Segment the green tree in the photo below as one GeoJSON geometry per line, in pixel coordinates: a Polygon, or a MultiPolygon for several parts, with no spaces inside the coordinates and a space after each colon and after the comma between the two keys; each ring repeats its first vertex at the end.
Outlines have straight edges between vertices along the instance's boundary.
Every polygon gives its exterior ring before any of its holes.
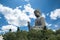
{"type": "Polygon", "coordinates": [[[57,34],[57,36],[56,34],[57,40],[60,40],[60,34],[57,34]]]}
{"type": "Polygon", "coordinates": [[[27,35],[28,35],[26,31],[18,31],[17,30],[16,35],[17,40],[28,40],[27,35]]]}
{"type": "Polygon", "coordinates": [[[16,40],[16,36],[15,33],[11,32],[8,33],[3,36],[4,38],[4,40],[16,40]]]}
{"type": "Polygon", "coordinates": [[[58,29],[57,31],[56,29],[56,34],[60,34],[60,29],[58,29]]]}
{"type": "Polygon", "coordinates": [[[56,36],[54,35],[50,35],[48,39],[49,40],[57,40],[56,36]]]}

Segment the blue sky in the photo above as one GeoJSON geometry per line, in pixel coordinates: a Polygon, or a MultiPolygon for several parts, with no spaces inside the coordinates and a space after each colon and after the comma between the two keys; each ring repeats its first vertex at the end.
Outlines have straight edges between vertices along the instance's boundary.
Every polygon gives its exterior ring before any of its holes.
{"type": "MultiPolygon", "coordinates": [[[[53,30],[59,29],[60,27],[59,27],[60,26],[59,24],[60,24],[60,0],[0,0],[0,4],[3,5],[4,7],[8,7],[10,8],[13,9],[13,10],[16,9],[16,7],[19,7],[20,10],[24,10],[24,5],[30,4],[31,8],[33,8],[33,9],[39,9],[44,16],[45,18],[46,24],[49,29],[53,29],[53,30]],[[22,6],[22,7],[21,7],[22,6]],[[20,8],[21,7],[21,8],[20,8]]],[[[10,25],[11,23],[9,24],[6,18],[5,18],[5,16],[4,16],[5,14],[2,13],[2,12],[0,12],[0,28],[2,30],[1,28],[6,25],[10,25]]],[[[32,27],[34,25],[34,18],[30,18],[31,21],[30,23],[32,27]]],[[[21,30],[28,30],[28,28],[24,26],[20,28],[21,30]]],[[[30,14],[27,12],[27,14],[30,14]]]]}

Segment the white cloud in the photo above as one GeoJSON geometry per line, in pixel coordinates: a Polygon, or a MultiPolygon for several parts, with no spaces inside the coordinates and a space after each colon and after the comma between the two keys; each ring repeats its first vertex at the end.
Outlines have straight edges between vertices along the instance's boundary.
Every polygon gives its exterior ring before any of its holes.
{"type": "Polygon", "coordinates": [[[24,10],[25,8],[24,12],[28,12],[33,13],[34,9],[30,7],[32,6],[29,4],[25,5],[24,6],[24,10]]]}
{"type": "Polygon", "coordinates": [[[27,2],[29,3],[30,0],[22,0],[20,1],[27,2]]]}
{"type": "Polygon", "coordinates": [[[12,25],[5,25],[7,26],[2,26],[2,30],[5,31],[11,29],[12,31],[12,32],[17,30],[17,27],[12,25]]]}
{"type": "Polygon", "coordinates": [[[24,10],[20,11],[22,10],[17,8],[14,9],[4,6],[1,4],[0,5],[0,12],[2,12],[2,13],[8,22],[9,24],[17,26],[27,26],[27,22],[29,21],[30,23],[30,18],[35,18],[35,16],[33,12],[34,12],[34,10],[31,6],[30,4],[24,5],[24,10]],[[28,12],[29,14],[29,16],[25,13],[28,12]]]}
{"type": "Polygon", "coordinates": [[[55,32],[56,32],[56,30],[52,30],[55,32]]]}
{"type": "Polygon", "coordinates": [[[58,27],[58,25],[55,25],[55,27],[58,27]]]}
{"type": "Polygon", "coordinates": [[[53,25],[51,24],[50,24],[46,22],[45,21],[46,25],[47,26],[49,27],[53,25]]]}
{"type": "Polygon", "coordinates": [[[47,17],[49,14],[50,13],[47,13],[47,17]]]}
{"type": "Polygon", "coordinates": [[[1,20],[1,16],[0,18],[1,20]]]}
{"type": "Polygon", "coordinates": [[[18,6],[18,7],[15,8],[17,9],[22,8],[22,6],[18,6]]]}
{"type": "Polygon", "coordinates": [[[24,0],[27,2],[29,2],[29,0],[24,0]]]}
{"type": "Polygon", "coordinates": [[[50,15],[51,19],[56,20],[58,18],[60,18],[60,9],[55,9],[57,10],[52,11],[50,15]]]}
{"type": "Polygon", "coordinates": [[[32,8],[30,4],[26,4],[28,5],[24,5],[24,9],[23,12],[29,12],[29,18],[36,18],[34,14],[34,10],[36,10],[32,8]]]}

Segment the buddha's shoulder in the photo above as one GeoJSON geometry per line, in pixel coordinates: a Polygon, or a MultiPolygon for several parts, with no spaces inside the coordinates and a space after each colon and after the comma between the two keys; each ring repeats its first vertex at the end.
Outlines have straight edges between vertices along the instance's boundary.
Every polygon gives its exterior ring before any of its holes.
{"type": "Polygon", "coordinates": [[[44,19],[44,17],[39,18],[42,19],[44,19]]]}

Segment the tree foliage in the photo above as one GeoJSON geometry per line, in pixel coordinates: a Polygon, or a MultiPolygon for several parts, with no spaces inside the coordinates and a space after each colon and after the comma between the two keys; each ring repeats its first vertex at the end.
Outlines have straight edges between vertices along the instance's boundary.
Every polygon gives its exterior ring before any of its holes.
{"type": "Polygon", "coordinates": [[[19,28],[17,32],[11,32],[11,31],[3,35],[4,39],[5,40],[60,40],[60,29],[55,32],[51,30],[40,30],[38,31],[34,30],[30,30],[29,32],[25,31],[19,31],[19,28]]]}

